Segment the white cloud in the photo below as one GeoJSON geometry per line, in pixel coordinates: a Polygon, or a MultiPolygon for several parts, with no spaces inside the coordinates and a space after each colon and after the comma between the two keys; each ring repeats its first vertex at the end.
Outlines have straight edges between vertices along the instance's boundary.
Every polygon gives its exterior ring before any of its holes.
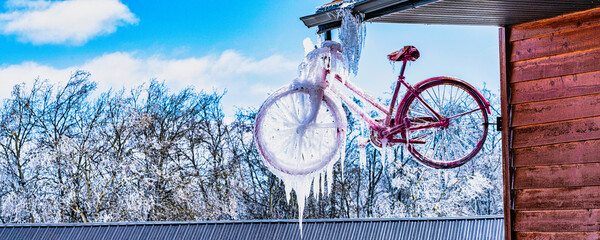
{"type": "Polygon", "coordinates": [[[109,34],[115,32],[118,26],[137,23],[138,20],[128,7],[118,0],[83,0],[49,1],[13,0],[8,2],[4,5],[10,10],[8,12],[0,14],[0,32],[6,35],[16,35],[20,41],[29,42],[36,44],[65,44],[80,45],[97,36],[109,34]]]}
{"type": "Polygon", "coordinates": [[[228,113],[232,113],[233,106],[244,107],[259,105],[266,97],[268,93],[289,82],[295,77],[298,62],[289,60],[282,56],[277,54],[261,59],[257,59],[246,57],[233,50],[228,50],[219,55],[178,59],[171,59],[159,56],[141,57],[132,52],[118,52],[108,53],[85,62],[81,64],[64,68],[57,68],[33,62],[26,62],[14,65],[0,66],[0,99],[8,98],[14,84],[25,83],[30,87],[36,77],[42,80],[47,79],[52,83],[65,83],[71,73],[77,70],[83,70],[91,73],[91,79],[98,83],[98,91],[104,92],[109,89],[132,88],[148,82],[153,78],[163,82],[174,91],[190,86],[210,92],[214,89],[219,91],[228,90],[223,103],[228,113]]]}

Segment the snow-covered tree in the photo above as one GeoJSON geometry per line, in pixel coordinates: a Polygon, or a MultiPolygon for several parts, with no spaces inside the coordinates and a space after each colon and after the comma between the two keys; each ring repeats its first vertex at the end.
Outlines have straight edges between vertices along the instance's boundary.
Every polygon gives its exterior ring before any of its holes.
{"type": "MultiPolygon", "coordinates": [[[[240,109],[234,119],[228,122],[222,110],[221,99],[224,93],[207,93],[189,88],[173,92],[157,81],[131,89],[96,93],[88,72],[76,71],[64,85],[54,85],[38,80],[33,86],[15,85],[11,98],[4,100],[0,114],[0,221],[5,223],[45,222],[171,221],[184,220],[255,219],[298,218],[295,194],[287,203],[284,185],[264,165],[255,148],[253,131],[256,109],[240,109]]],[[[476,158],[459,168],[441,171],[420,165],[401,146],[389,147],[387,161],[382,163],[380,152],[369,144],[366,149],[366,164],[360,165],[357,143],[368,131],[356,115],[345,109],[348,122],[345,159],[334,166],[331,178],[316,179],[313,186],[324,186],[307,198],[304,218],[404,217],[451,216],[497,214],[502,212],[501,148],[500,133],[490,128],[485,146],[476,158]],[[326,188],[328,179],[332,180],[331,189],[326,188]]],[[[491,122],[498,114],[499,97],[484,88],[484,96],[493,103],[491,122]]]]}

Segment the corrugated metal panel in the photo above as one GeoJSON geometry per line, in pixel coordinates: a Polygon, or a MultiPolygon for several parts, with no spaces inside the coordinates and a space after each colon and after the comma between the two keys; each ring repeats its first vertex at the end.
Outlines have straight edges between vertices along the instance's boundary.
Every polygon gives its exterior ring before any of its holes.
{"type": "Polygon", "coordinates": [[[600,2],[587,0],[556,1],[552,0],[548,1],[538,0],[515,0],[493,1],[469,0],[439,0],[434,2],[420,6],[416,8],[412,8],[373,18],[369,21],[377,22],[404,23],[454,24],[495,25],[511,25],[533,21],[552,17],[568,13],[590,9],[600,6],[600,2]]]}
{"type": "MultiPolygon", "coordinates": [[[[579,11],[600,7],[600,0],[574,0],[566,1],[544,0],[505,0],[501,1],[463,0],[366,0],[356,3],[353,7],[353,11],[364,14],[365,21],[374,22],[399,23],[451,24],[488,25],[502,26],[507,25],[512,25],[539,20],[579,11]]],[[[320,32],[340,26],[340,20],[337,14],[337,8],[329,6],[325,9],[319,9],[317,13],[300,18],[307,27],[319,26],[320,32]]]]}
{"type": "MultiPolygon", "coordinates": [[[[226,239],[282,239],[289,240],[300,239],[298,224],[296,220],[255,220],[251,221],[221,221],[199,222],[161,222],[139,223],[104,223],[82,224],[42,224],[0,225],[0,239],[22,239],[31,240],[40,239],[67,240],[90,239],[193,239],[209,239],[213,240],[226,239]]],[[[303,224],[304,230],[302,239],[412,239],[416,240],[455,239],[504,239],[502,216],[486,216],[484,217],[454,218],[408,219],[345,219],[305,220],[303,224]]]]}

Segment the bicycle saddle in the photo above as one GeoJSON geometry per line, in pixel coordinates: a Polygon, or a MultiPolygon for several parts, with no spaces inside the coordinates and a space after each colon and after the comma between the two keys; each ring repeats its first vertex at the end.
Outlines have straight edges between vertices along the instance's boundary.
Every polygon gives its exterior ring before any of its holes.
{"type": "Polygon", "coordinates": [[[406,46],[402,49],[388,54],[388,59],[391,61],[413,61],[417,60],[420,56],[420,54],[416,47],[412,46],[406,46]]]}

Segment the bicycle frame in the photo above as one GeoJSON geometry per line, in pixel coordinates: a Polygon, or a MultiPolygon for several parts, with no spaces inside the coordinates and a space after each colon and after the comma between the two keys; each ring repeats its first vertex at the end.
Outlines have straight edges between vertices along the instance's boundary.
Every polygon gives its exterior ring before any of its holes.
{"type": "MultiPolygon", "coordinates": [[[[377,121],[367,114],[365,110],[340,91],[331,85],[326,77],[331,73],[327,67],[323,68],[323,76],[322,80],[329,89],[364,120],[373,130],[380,132],[382,138],[387,138],[389,142],[397,143],[402,142],[424,143],[424,141],[400,139],[396,139],[389,137],[404,131],[408,131],[427,128],[433,128],[443,126],[445,123],[442,118],[431,106],[421,99],[415,89],[405,81],[404,72],[408,61],[404,61],[396,83],[391,102],[389,106],[383,104],[351,82],[342,78],[339,74],[335,73],[334,78],[350,90],[383,113],[385,117],[383,124],[377,121]],[[406,87],[407,91],[404,98],[409,94],[414,95],[419,101],[423,103],[426,108],[438,118],[439,122],[424,125],[414,128],[410,128],[410,123],[403,120],[396,125],[394,126],[392,122],[392,117],[397,100],[399,91],[402,85],[406,87]]],[[[396,111],[396,119],[400,116],[396,111]]]]}

